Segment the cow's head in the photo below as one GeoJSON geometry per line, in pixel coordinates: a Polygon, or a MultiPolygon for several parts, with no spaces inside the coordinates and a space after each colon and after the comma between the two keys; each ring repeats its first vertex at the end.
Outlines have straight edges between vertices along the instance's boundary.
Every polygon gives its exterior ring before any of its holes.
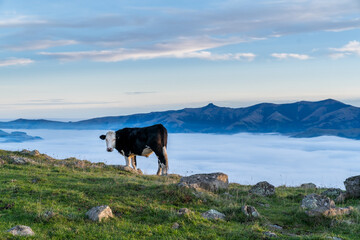
{"type": "Polygon", "coordinates": [[[111,131],[110,131],[105,134],[107,135],[102,135],[101,134],[100,139],[105,140],[106,140],[107,151],[110,152],[112,152],[114,150],[116,142],[116,136],[115,132],[111,131]]]}

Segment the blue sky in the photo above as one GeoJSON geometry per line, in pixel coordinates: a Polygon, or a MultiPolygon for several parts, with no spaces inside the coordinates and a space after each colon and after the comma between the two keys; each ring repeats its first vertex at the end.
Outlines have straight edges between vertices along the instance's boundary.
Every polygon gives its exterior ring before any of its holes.
{"type": "Polygon", "coordinates": [[[360,2],[356,0],[315,0],[205,1],[90,1],[0,0],[0,118],[85,118],[201,106],[211,102],[221,106],[239,107],[260,102],[282,102],[334,98],[360,107],[360,2]]]}

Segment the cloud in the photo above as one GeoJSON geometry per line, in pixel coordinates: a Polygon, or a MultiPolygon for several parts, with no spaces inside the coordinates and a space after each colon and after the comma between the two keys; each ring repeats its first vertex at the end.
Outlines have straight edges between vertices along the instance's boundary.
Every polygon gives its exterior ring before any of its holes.
{"type": "Polygon", "coordinates": [[[200,59],[216,61],[223,60],[244,60],[251,61],[257,56],[252,53],[238,53],[234,54],[230,53],[224,54],[214,54],[210,52],[206,51],[190,51],[187,49],[180,50],[174,49],[151,50],[131,49],[116,49],[112,50],[91,51],[73,52],[42,52],[38,54],[46,56],[64,61],[72,61],[85,59],[89,59],[93,61],[100,62],[116,62],[128,60],[142,60],[160,58],[177,58],[181,59],[190,58],[196,58],[200,59]]]}
{"type": "Polygon", "coordinates": [[[334,52],[335,53],[330,54],[330,57],[334,59],[337,59],[345,57],[345,56],[356,55],[360,56],[360,42],[353,40],[355,41],[351,41],[347,44],[340,48],[331,48],[330,50],[334,52]]]}
{"type": "Polygon", "coordinates": [[[26,65],[34,62],[34,61],[30,59],[20,58],[11,58],[13,59],[1,60],[0,61],[0,67],[10,66],[19,65],[26,65]]]}
{"type": "MultiPolygon", "coordinates": [[[[281,185],[296,186],[306,182],[312,182],[321,187],[337,187],[344,188],[343,181],[347,178],[356,174],[360,171],[359,160],[359,141],[334,137],[321,137],[304,139],[298,138],[289,138],[284,136],[265,134],[252,134],[244,133],[232,135],[194,134],[175,134],[169,133],[168,142],[168,149],[170,172],[186,176],[199,173],[222,172],[228,174],[230,182],[234,182],[242,184],[255,184],[260,181],[267,181],[277,186],[281,185]]],[[[116,152],[108,153],[105,149],[105,144],[97,137],[105,132],[102,130],[83,130],[79,131],[67,130],[57,130],[55,135],[53,130],[26,130],[28,134],[42,137],[44,141],[17,143],[2,143],[2,148],[7,150],[36,149],[53,157],[60,158],[75,157],[95,162],[102,161],[108,164],[124,164],[123,158],[116,152]]],[[[157,169],[157,160],[154,153],[147,158],[141,157],[137,158],[138,167],[148,174],[154,174],[157,169]]]]}
{"type": "Polygon", "coordinates": [[[218,60],[244,60],[251,61],[255,59],[256,55],[253,53],[239,53],[231,54],[233,53],[219,54],[214,54],[208,51],[201,51],[199,52],[194,52],[186,53],[175,55],[175,57],[180,58],[197,58],[201,59],[217,61],[218,60]]]}
{"type": "Polygon", "coordinates": [[[12,46],[8,46],[9,49],[17,51],[35,50],[44,49],[60,46],[64,46],[78,44],[78,42],[74,40],[37,40],[29,42],[25,43],[22,43],[20,46],[19,44],[12,46]]]}
{"type": "MultiPolygon", "coordinates": [[[[149,59],[162,57],[173,58],[195,58],[207,60],[239,60],[252,61],[256,56],[252,53],[239,53],[232,51],[221,54],[216,53],[211,49],[246,42],[295,34],[322,31],[345,31],[360,28],[359,6],[357,2],[353,0],[338,1],[334,0],[325,1],[321,0],[277,1],[260,0],[255,3],[251,1],[202,1],[190,6],[162,2],[161,7],[156,7],[144,4],[139,6],[135,3],[122,5],[121,9],[114,14],[114,9],[97,9],[89,7],[89,13],[85,16],[68,13],[66,18],[60,17],[62,9],[55,15],[30,16],[16,15],[0,19],[0,27],[7,27],[10,33],[0,36],[0,40],[12,50],[23,51],[49,48],[59,46],[70,46],[61,52],[55,53],[47,51],[41,52],[41,55],[63,60],[78,60],[89,58],[94,61],[112,62],[117,61],[140,59],[149,59]],[[186,39],[190,42],[197,42],[197,48],[192,50],[184,44],[182,49],[166,48],[165,43],[172,44],[180,39],[186,39]],[[216,38],[218,43],[210,45],[200,39],[211,39],[213,44],[216,38]],[[76,48],[69,45],[77,44],[76,48]]],[[[302,59],[303,57],[294,55],[286,58],[293,58],[302,59]]]]}
{"type": "Polygon", "coordinates": [[[53,106],[82,105],[104,105],[118,103],[118,102],[95,101],[85,101],[81,102],[79,100],[78,102],[74,101],[66,101],[63,99],[36,99],[34,100],[27,100],[23,102],[11,103],[4,103],[0,104],[0,105],[5,106],[53,106]]]}
{"type": "Polygon", "coordinates": [[[125,94],[130,95],[137,95],[152,94],[157,92],[155,91],[136,91],[132,92],[125,92],[125,94]]]}
{"type": "Polygon", "coordinates": [[[287,53],[274,53],[270,55],[273,57],[279,59],[291,59],[306,60],[310,59],[310,56],[308,55],[303,54],[287,53]]]}
{"type": "Polygon", "coordinates": [[[6,28],[21,27],[25,27],[39,25],[45,25],[49,22],[48,21],[31,16],[19,15],[18,16],[4,17],[2,18],[4,19],[0,19],[0,28],[6,28]]]}
{"type": "Polygon", "coordinates": [[[64,61],[72,61],[86,59],[99,62],[117,62],[127,60],[139,60],[161,58],[194,58],[217,61],[218,60],[246,60],[251,61],[257,56],[252,53],[238,53],[214,54],[208,51],[203,50],[219,47],[225,45],[226,45],[230,42],[239,42],[244,41],[239,39],[231,39],[226,41],[215,39],[206,38],[196,39],[181,38],[174,42],[162,43],[153,45],[146,48],[130,49],[123,48],[108,50],[103,50],[68,52],[41,52],[38,54],[64,61]]]}

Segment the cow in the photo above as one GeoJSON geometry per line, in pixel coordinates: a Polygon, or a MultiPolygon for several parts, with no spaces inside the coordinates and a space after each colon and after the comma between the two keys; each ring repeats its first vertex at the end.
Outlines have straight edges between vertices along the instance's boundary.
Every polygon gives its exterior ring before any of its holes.
{"type": "Polygon", "coordinates": [[[167,129],[161,124],[156,124],[156,125],[140,128],[125,128],[115,131],[108,131],[105,135],[101,135],[99,139],[106,140],[107,151],[111,152],[115,149],[122,155],[125,157],[126,166],[130,167],[130,162],[135,170],[137,171],[136,156],[143,156],[147,157],[154,152],[158,159],[158,168],[157,175],[167,175],[168,167],[167,144],[167,137],[168,139],[167,129]]]}

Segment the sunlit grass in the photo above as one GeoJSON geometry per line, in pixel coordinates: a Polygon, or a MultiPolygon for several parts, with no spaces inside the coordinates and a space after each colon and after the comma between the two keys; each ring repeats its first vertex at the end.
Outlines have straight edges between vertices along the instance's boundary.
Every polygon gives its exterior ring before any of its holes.
{"type": "MultiPolygon", "coordinates": [[[[300,208],[301,199],[307,194],[324,190],[308,190],[291,187],[278,187],[276,196],[265,198],[248,194],[249,186],[231,184],[227,192],[205,193],[195,196],[192,190],[179,188],[175,184],[180,180],[180,176],[173,175],[168,177],[146,176],[135,175],[102,165],[87,163],[79,164],[75,158],[63,164],[42,156],[34,157],[6,151],[0,151],[0,159],[4,160],[0,167],[0,239],[21,239],[9,235],[5,231],[18,224],[30,226],[36,234],[32,239],[263,239],[265,230],[274,232],[282,239],[325,239],[329,236],[336,236],[345,239],[359,239],[360,229],[359,213],[357,209],[352,215],[334,218],[309,218],[300,208]],[[99,223],[91,222],[84,214],[91,208],[99,205],[109,205],[116,217],[99,223]],[[215,209],[226,214],[226,221],[212,221],[203,219],[200,214],[210,209],[215,209]],[[248,219],[242,214],[240,208],[245,204],[255,206],[262,217],[256,220],[248,219]],[[9,164],[11,153],[31,158],[38,164],[20,165],[9,164]],[[177,216],[177,210],[184,207],[188,208],[193,212],[183,216],[177,216]],[[283,230],[275,230],[267,225],[275,224],[283,227],[283,230]],[[54,217],[48,218],[44,214],[48,211],[54,212],[54,217]],[[175,222],[179,223],[180,229],[171,229],[175,222]]],[[[360,200],[349,200],[341,206],[351,205],[358,208],[360,200]]]]}

